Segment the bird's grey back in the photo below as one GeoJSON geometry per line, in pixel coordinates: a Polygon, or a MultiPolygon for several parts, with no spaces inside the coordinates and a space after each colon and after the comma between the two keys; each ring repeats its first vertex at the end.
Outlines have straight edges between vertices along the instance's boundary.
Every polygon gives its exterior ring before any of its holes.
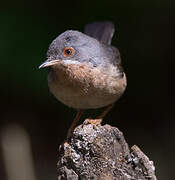
{"type": "Polygon", "coordinates": [[[84,33],[96,39],[101,42],[104,46],[103,48],[105,56],[103,56],[103,61],[101,58],[101,62],[102,60],[104,65],[105,64],[109,62],[115,66],[116,66],[118,70],[122,77],[123,73],[123,69],[121,65],[121,59],[119,50],[115,47],[111,46],[112,37],[113,37],[115,31],[114,24],[111,22],[107,21],[105,22],[96,22],[88,24],[85,26],[84,33]]]}

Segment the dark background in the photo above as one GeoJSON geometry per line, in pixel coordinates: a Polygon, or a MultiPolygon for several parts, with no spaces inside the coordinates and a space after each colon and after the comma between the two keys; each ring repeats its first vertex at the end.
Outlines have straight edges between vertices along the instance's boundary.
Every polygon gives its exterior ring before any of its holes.
{"type": "MultiPolygon", "coordinates": [[[[90,22],[108,20],[115,22],[116,32],[112,43],[119,48],[122,56],[123,65],[128,78],[128,84],[126,92],[102,123],[117,126],[125,135],[125,137],[130,146],[137,144],[148,156],[155,163],[157,176],[159,180],[173,180],[175,167],[174,165],[175,137],[175,90],[174,79],[175,75],[174,71],[175,61],[174,55],[175,49],[174,37],[175,27],[175,2],[170,0],[127,0],[123,1],[111,0],[105,1],[101,0],[87,1],[80,0],[76,1],[44,1],[40,0],[36,1],[28,1],[18,0],[9,2],[1,2],[0,13],[0,106],[1,113],[0,118],[0,131],[9,124],[18,124],[26,130],[30,137],[34,161],[34,166],[37,178],[43,180],[56,179],[56,170],[57,154],[59,145],[64,139],[75,114],[74,110],[67,107],[58,102],[49,92],[47,84],[47,70],[38,70],[37,67],[45,60],[47,48],[53,39],[61,33],[68,29],[78,30],[82,31],[85,24],[90,22]]],[[[0,165],[0,179],[6,180],[6,173],[1,152],[0,165]]]]}

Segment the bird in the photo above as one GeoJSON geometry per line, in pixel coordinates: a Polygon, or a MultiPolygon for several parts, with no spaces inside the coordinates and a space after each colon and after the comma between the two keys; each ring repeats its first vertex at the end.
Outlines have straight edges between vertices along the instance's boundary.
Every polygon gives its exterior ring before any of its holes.
{"type": "Polygon", "coordinates": [[[113,22],[108,21],[103,22],[95,22],[85,25],[84,32],[82,32],[75,30],[67,30],[54,39],[49,46],[47,53],[47,59],[39,67],[39,69],[48,67],[48,85],[51,93],[55,96],[57,100],[66,105],[77,110],[77,113],[70,128],[69,129],[67,137],[71,137],[74,130],[85,109],[93,109],[105,107],[104,112],[96,118],[102,120],[111,109],[116,101],[121,97],[125,90],[127,85],[127,78],[122,66],[120,53],[118,49],[110,44],[115,30],[113,22]]]}

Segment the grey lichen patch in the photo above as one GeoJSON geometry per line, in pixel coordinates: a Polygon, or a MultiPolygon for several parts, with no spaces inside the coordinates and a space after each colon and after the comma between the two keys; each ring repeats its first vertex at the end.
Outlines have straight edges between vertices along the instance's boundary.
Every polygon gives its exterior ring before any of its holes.
{"type": "Polygon", "coordinates": [[[111,180],[130,180],[134,179],[145,180],[156,180],[154,172],[153,164],[139,148],[132,148],[132,152],[131,152],[124,138],[123,133],[119,131],[116,127],[112,127],[109,125],[105,125],[103,126],[99,124],[98,125],[92,124],[82,124],[75,129],[72,137],[64,142],[60,147],[58,157],[58,165],[57,163],[58,171],[58,179],[63,180],[70,179],[72,180],[87,179],[100,180],[98,179],[111,180]]]}

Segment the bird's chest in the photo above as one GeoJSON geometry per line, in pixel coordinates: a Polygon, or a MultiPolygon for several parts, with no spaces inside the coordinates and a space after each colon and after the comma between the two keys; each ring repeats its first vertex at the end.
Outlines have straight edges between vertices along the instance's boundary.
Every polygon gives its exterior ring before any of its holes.
{"type": "Polygon", "coordinates": [[[69,66],[64,66],[54,67],[57,69],[55,69],[49,73],[48,83],[49,85],[50,90],[55,96],[55,97],[63,103],[71,107],[76,108],[96,108],[105,106],[106,104],[110,104],[111,100],[115,98],[117,93],[120,94],[118,91],[116,77],[112,75],[110,76],[106,73],[102,73],[101,69],[95,68],[90,68],[85,65],[67,65],[69,66]]]}
{"type": "Polygon", "coordinates": [[[56,91],[60,90],[61,91],[65,91],[62,93],[67,93],[83,95],[88,95],[93,92],[97,90],[95,89],[103,89],[106,85],[108,77],[105,75],[97,68],[90,68],[85,65],[69,65],[67,66],[61,66],[54,70],[49,73],[49,77],[48,82],[49,80],[49,85],[51,89],[56,88],[56,91]]]}

